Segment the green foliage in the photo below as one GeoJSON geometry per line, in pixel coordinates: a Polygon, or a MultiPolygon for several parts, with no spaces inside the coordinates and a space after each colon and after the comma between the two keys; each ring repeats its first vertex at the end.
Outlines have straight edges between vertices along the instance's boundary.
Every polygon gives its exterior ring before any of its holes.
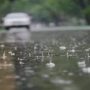
{"type": "Polygon", "coordinates": [[[9,2],[6,0],[0,0],[0,15],[1,17],[3,13],[6,12],[7,8],[8,10],[7,5],[9,8],[9,2]]]}
{"type": "Polygon", "coordinates": [[[84,14],[90,13],[90,7],[89,3],[90,4],[89,0],[4,0],[0,0],[0,16],[1,16],[11,11],[24,11],[32,14],[35,19],[38,20],[42,20],[51,21],[57,18],[58,20],[62,13],[66,14],[64,15],[78,16],[82,16],[84,14]],[[87,7],[82,10],[81,6],[82,4],[82,2],[80,1],[83,1],[87,7]]]}
{"type": "Polygon", "coordinates": [[[84,14],[90,14],[90,6],[86,7],[83,11],[84,14]]]}

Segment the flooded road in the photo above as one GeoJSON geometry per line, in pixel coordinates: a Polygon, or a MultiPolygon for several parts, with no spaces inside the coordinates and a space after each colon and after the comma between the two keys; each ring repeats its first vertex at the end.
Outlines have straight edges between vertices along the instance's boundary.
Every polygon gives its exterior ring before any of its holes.
{"type": "MultiPolygon", "coordinates": [[[[7,69],[2,69],[2,70],[0,70],[0,88],[1,90],[16,90],[16,87],[15,87],[15,79],[13,78],[14,77],[14,72],[11,72],[10,69],[7,68],[7,69]]],[[[4,68],[4,67],[3,67],[4,68]]],[[[6,68],[6,67],[5,67],[6,68]]]]}
{"type": "Polygon", "coordinates": [[[14,76],[15,76],[13,63],[12,60],[12,58],[9,54],[9,48],[4,45],[5,44],[0,44],[0,90],[15,90],[16,86],[15,88],[15,81],[14,76]]]}
{"type": "MultiPolygon", "coordinates": [[[[56,90],[85,90],[87,86],[88,87],[87,90],[89,90],[90,74],[89,65],[90,65],[89,63],[87,54],[83,50],[85,46],[82,46],[82,50],[80,52],[76,52],[76,48],[74,52],[74,49],[73,49],[69,57],[69,49],[61,52],[58,50],[62,47],[59,47],[55,45],[46,44],[36,43],[28,44],[30,43],[25,44],[28,46],[24,46],[20,44],[12,44],[8,43],[10,44],[1,44],[0,50],[1,48],[0,56],[1,54],[0,67],[0,89],[7,90],[31,90],[29,89],[36,90],[51,90],[49,89],[56,90]],[[83,56],[83,51],[85,54],[83,56]],[[68,51],[68,55],[67,57],[67,53],[68,51]]],[[[66,49],[64,48],[62,48],[62,50],[66,49]]]]}
{"type": "Polygon", "coordinates": [[[90,45],[86,36],[86,32],[81,33],[81,32],[72,33],[67,32],[69,33],[64,32],[62,33],[57,33],[57,31],[55,35],[55,33],[52,33],[51,37],[49,33],[43,33],[46,35],[44,36],[43,37],[41,33],[34,33],[35,37],[33,35],[32,40],[32,42],[28,43],[20,43],[22,42],[12,43],[10,42],[0,43],[0,90],[31,90],[29,89],[34,90],[87,90],[85,89],[90,90],[90,85],[89,87],[90,79],[90,45]],[[38,39],[37,37],[38,35],[38,39]],[[68,35],[68,39],[67,37],[68,35]]]}

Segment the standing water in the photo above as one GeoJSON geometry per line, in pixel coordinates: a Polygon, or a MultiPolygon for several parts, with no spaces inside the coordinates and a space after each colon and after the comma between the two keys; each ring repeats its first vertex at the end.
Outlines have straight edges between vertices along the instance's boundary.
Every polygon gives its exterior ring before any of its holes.
{"type": "MultiPolygon", "coordinates": [[[[90,79],[90,58],[88,58],[88,52],[90,55],[90,51],[86,52],[86,48],[90,48],[90,44],[86,42],[85,41],[86,44],[81,43],[84,41],[78,40],[82,38],[81,36],[80,38],[76,36],[71,34],[71,31],[69,36],[68,34],[68,38],[66,37],[67,33],[63,33],[63,37],[59,32],[55,35],[56,37],[58,33],[62,38],[62,39],[58,37],[58,38],[55,39],[56,42],[54,44],[52,40],[50,40],[50,35],[52,34],[47,35],[47,34],[44,36],[48,38],[48,40],[46,40],[43,38],[39,39],[39,38],[35,38],[39,40],[37,41],[36,42],[34,37],[34,42],[30,43],[27,43],[30,39],[28,35],[30,35],[26,29],[22,28],[23,29],[20,28],[16,29],[14,28],[8,32],[7,37],[7,42],[11,42],[12,40],[12,43],[0,43],[0,86],[0,90],[44,90],[86,90],[86,86],[87,88],[87,90],[90,90],[90,85],[89,87],[90,79]],[[76,42],[73,43],[73,41],[71,35],[76,38],[76,42]],[[72,48],[76,45],[78,46],[74,48],[74,49],[72,48]],[[68,59],[67,57],[67,52],[69,57],[68,59]]],[[[41,33],[37,33],[39,37],[40,37],[41,33]]]]}

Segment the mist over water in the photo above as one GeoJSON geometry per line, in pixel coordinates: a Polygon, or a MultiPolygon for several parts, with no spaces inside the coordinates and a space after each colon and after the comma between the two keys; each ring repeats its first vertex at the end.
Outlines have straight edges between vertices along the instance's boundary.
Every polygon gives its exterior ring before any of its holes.
{"type": "Polygon", "coordinates": [[[11,28],[7,33],[6,43],[7,42],[16,43],[14,42],[23,43],[30,42],[30,38],[31,34],[30,31],[25,28],[11,28]]]}

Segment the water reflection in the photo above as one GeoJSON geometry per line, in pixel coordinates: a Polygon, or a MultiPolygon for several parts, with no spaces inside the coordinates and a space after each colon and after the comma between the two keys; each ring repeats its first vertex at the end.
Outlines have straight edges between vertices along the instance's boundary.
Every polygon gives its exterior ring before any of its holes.
{"type": "Polygon", "coordinates": [[[90,50],[89,51],[89,46],[88,44],[88,48],[86,44],[81,44],[75,43],[75,45],[67,44],[61,45],[59,41],[49,43],[44,41],[45,42],[36,42],[23,44],[23,45],[19,43],[1,43],[0,46],[0,75],[0,89],[7,90],[31,90],[29,89],[36,90],[77,90],[85,90],[87,86],[87,90],[89,90],[90,89],[89,85],[90,81],[90,63],[89,65],[90,60],[89,56],[90,50]]]}

